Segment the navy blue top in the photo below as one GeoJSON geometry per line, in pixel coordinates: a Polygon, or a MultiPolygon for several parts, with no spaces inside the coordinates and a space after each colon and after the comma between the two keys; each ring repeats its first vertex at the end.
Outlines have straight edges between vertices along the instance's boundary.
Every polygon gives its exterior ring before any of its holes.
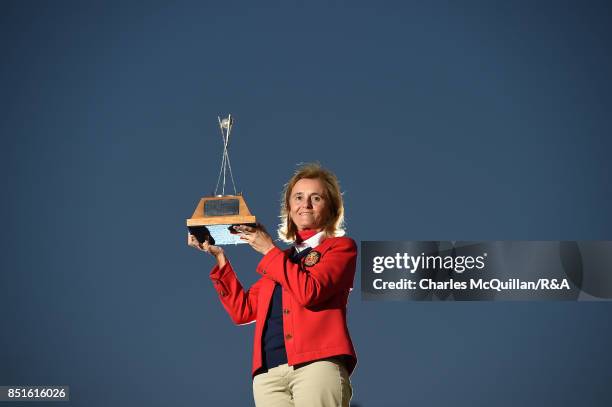
{"type": "MultiPolygon", "coordinates": [[[[262,361],[263,365],[258,373],[264,372],[271,368],[275,367],[282,364],[288,363],[284,341],[283,317],[282,300],[282,286],[276,282],[264,327],[262,341],[262,361]]],[[[311,248],[307,248],[297,254],[294,250],[290,258],[292,262],[296,263],[310,252],[311,248]]]]}

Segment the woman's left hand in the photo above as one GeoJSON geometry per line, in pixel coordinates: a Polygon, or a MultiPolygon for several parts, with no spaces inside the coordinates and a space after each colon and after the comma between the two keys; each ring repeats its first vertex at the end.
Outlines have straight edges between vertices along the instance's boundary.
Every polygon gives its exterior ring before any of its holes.
{"type": "Polygon", "coordinates": [[[271,237],[262,225],[258,223],[257,227],[253,227],[245,225],[234,226],[234,229],[240,233],[240,239],[245,241],[256,251],[264,255],[268,253],[275,246],[271,237]]]}

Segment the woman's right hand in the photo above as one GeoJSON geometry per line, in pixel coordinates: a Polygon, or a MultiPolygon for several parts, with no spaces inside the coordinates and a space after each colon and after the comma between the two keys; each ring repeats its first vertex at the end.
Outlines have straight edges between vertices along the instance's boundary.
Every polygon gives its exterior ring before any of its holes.
{"type": "Polygon", "coordinates": [[[187,241],[188,245],[197,249],[198,250],[209,253],[216,258],[221,268],[225,263],[225,258],[223,249],[219,246],[211,245],[206,240],[203,244],[199,242],[194,235],[188,233],[187,241]]]}

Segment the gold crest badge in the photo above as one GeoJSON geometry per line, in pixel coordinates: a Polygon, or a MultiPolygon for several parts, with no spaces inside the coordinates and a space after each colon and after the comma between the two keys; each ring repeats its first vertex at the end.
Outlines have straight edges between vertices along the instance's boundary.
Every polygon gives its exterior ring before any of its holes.
{"type": "Polygon", "coordinates": [[[306,255],[304,259],[304,265],[309,267],[313,266],[319,262],[321,254],[318,252],[313,250],[306,255]]]}

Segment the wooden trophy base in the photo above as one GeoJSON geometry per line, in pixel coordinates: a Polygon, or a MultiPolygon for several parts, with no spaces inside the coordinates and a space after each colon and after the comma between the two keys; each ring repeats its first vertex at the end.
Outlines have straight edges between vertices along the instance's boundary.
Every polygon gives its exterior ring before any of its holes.
{"type": "Polygon", "coordinates": [[[186,220],[186,224],[191,234],[202,244],[206,239],[210,244],[221,245],[246,243],[239,239],[239,235],[233,230],[233,226],[243,224],[252,226],[256,225],[256,217],[251,214],[242,195],[222,195],[224,196],[205,197],[201,198],[193,213],[192,217],[186,220]]]}

